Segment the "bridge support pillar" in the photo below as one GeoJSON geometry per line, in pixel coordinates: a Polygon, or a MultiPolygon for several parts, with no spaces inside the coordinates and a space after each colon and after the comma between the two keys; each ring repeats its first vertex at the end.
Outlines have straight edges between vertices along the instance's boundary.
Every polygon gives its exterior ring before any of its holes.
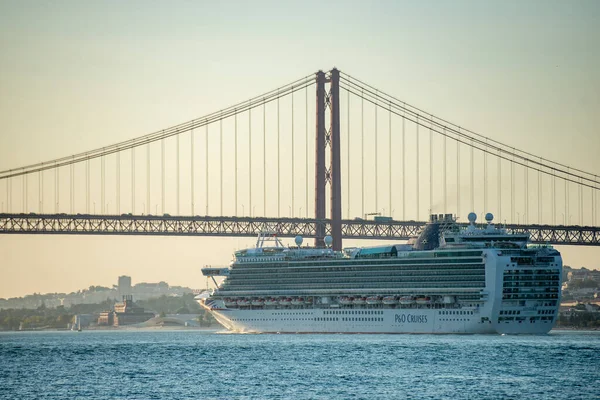
{"type": "MultiPolygon", "coordinates": [[[[320,220],[326,219],[326,184],[330,183],[330,206],[331,234],[333,238],[332,246],[334,250],[341,250],[342,246],[341,215],[341,207],[340,122],[339,77],[339,70],[333,68],[327,77],[321,70],[316,75],[316,122],[315,207],[315,219],[320,220]],[[327,106],[330,110],[329,130],[326,129],[325,116],[327,106]],[[330,146],[329,169],[326,165],[326,148],[330,146]],[[330,82],[330,91],[326,94],[325,87],[326,82],[330,82]]],[[[315,246],[320,247],[324,246],[325,226],[317,223],[316,228],[315,246]]]]}
{"type": "Polygon", "coordinates": [[[339,71],[335,68],[331,71],[330,80],[330,122],[329,141],[331,153],[330,154],[330,167],[329,171],[331,186],[330,194],[331,230],[333,241],[332,245],[333,249],[338,251],[342,249],[341,209],[341,173],[340,136],[340,109],[339,86],[339,71]]]}
{"type": "MultiPolygon", "coordinates": [[[[326,134],[325,129],[325,87],[326,77],[324,71],[318,71],[316,75],[316,133],[315,156],[315,219],[323,221],[326,217],[326,194],[325,190],[326,182],[325,157],[325,138],[326,134]]],[[[316,228],[315,247],[324,247],[325,225],[317,223],[316,228]]]]}

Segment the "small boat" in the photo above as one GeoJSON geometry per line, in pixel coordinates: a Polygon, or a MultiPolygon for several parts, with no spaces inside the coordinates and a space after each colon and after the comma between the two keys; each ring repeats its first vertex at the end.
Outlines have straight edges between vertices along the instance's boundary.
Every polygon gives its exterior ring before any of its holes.
{"type": "Polygon", "coordinates": [[[229,308],[232,307],[236,307],[237,305],[237,301],[233,299],[229,298],[225,298],[224,301],[225,306],[229,308]]]}
{"type": "Polygon", "coordinates": [[[291,298],[282,298],[279,300],[279,304],[285,306],[289,306],[291,303],[291,298]]]}
{"type": "Polygon", "coordinates": [[[343,297],[339,299],[339,303],[342,305],[352,305],[354,299],[350,297],[343,297]]]}
{"type": "Polygon", "coordinates": [[[364,305],[366,302],[366,298],[364,297],[355,297],[352,303],[355,305],[364,305]]]}
{"type": "Polygon", "coordinates": [[[398,302],[395,296],[384,296],[382,302],[386,305],[394,305],[398,303],[398,302]]]}
{"type": "Polygon", "coordinates": [[[423,296],[421,297],[417,297],[416,299],[416,303],[422,305],[426,304],[430,304],[431,302],[431,297],[427,296],[423,296]]]}
{"type": "Polygon", "coordinates": [[[251,303],[254,306],[263,306],[264,304],[264,299],[260,298],[256,298],[252,300],[251,303]]]}
{"type": "Polygon", "coordinates": [[[270,298],[265,301],[265,305],[270,306],[274,306],[279,304],[278,300],[275,298],[270,298]]]}
{"type": "Polygon", "coordinates": [[[301,298],[294,298],[291,300],[291,304],[296,306],[303,305],[304,303],[304,298],[300,297],[301,298]]]}
{"type": "Polygon", "coordinates": [[[245,306],[250,306],[251,304],[251,302],[249,300],[245,299],[241,299],[237,300],[237,305],[242,307],[245,306]]]}
{"type": "Polygon", "coordinates": [[[366,303],[370,305],[374,305],[381,304],[381,298],[377,296],[371,296],[366,298],[366,303]]]}
{"type": "Polygon", "coordinates": [[[400,304],[406,305],[413,304],[415,301],[413,297],[411,296],[401,296],[399,299],[400,304]]]}
{"type": "Polygon", "coordinates": [[[305,300],[305,304],[312,304],[313,302],[312,298],[308,297],[310,298],[306,298],[305,300]]]}

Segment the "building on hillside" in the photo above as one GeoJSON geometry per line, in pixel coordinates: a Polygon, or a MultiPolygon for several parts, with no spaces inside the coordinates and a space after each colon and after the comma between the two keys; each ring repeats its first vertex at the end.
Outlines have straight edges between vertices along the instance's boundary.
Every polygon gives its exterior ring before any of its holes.
{"type": "Polygon", "coordinates": [[[114,310],[110,311],[105,311],[101,313],[98,319],[98,325],[113,326],[118,326],[131,325],[145,322],[154,317],[154,313],[146,312],[143,308],[136,305],[133,301],[133,297],[130,295],[124,295],[122,303],[118,303],[114,305],[114,310]]]}
{"type": "Polygon", "coordinates": [[[120,295],[128,295],[132,294],[132,281],[130,276],[119,276],[118,279],[118,284],[117,289],[120,295]]]}

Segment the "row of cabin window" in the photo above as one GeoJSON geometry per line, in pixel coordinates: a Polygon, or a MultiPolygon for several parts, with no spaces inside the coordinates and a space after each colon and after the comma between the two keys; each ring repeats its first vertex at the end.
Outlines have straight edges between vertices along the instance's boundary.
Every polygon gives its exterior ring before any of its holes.
{"type": "Polygon", "coordinates": [[[376,314],[383,315],[383,311],[379,310],[327,310],[323,313],[327,315],[331,314],[335,315],[356,314],[376,314]]]}

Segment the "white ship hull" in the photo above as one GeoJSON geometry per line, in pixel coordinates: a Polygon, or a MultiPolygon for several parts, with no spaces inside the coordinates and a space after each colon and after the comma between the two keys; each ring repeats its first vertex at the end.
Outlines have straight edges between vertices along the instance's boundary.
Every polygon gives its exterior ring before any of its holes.
{"type": "Polygon", "coordinates": [[[247,310],[215,308],[214,301],[209,304],[200,303],[211,313],[217,321],[230,331],[241,333],[384,333],[435,334],[539,334],[548,333],[553,327],[552,321],[536,321],[535,325],[525,321],[493,322],[498,319],[482,310],[399,309],[347,309],[292,309],[288,310],[276,309],[247,310]]]}

